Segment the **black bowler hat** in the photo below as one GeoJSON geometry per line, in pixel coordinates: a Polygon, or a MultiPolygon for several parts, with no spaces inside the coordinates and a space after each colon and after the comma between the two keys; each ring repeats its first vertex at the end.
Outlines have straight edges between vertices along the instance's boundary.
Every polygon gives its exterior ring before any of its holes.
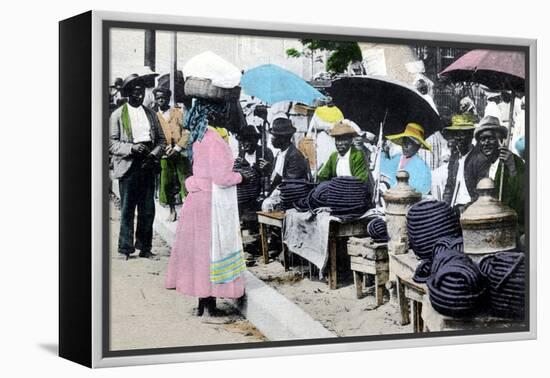
{"type": "Polygon", "coordinates": [[[273,119],[272,126],[269,130],[269,132],[273,135],[291,135],[295,133],[297,131],[290,120],[286,118],[278,118],[274,120],[273,119]]]}
{"type": "Polygon", "coordinates": [[[120,92],[123,97],[128,97],[129,93],[130,90],[136,85],[143,85],[143,82],[141,78],[138,74],[134,73],[126,77],[123,82],[121,88],[120,92]]]}

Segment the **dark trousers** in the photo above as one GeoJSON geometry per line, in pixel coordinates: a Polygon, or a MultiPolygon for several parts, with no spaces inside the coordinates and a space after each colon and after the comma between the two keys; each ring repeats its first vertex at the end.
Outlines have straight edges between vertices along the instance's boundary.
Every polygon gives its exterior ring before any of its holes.
{"type": "Polygon", "coordinates": [[[141,168],[141,161],[134,161],[131,168],[125,176],[119,179],[119,188],[121,200],[121,210],[120,229],[118,247],[119,253],[132,254],[137,248],[142,252],[150,252],[152,246],[153,224],[155,213],[154,197],[155,187],[155,174],[153,168],[141,168]],[[135,246],[134,243],[134,217],[137,208],[137,225],[135,235],[135,246]]]}

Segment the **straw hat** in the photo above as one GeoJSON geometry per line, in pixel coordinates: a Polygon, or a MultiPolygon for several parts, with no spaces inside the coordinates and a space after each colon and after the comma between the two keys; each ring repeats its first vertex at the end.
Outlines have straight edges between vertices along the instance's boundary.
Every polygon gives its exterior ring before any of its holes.
{"type": "Polygon", "coordinates": [[[444,128],[444,130],[450,131],[473,130],[475,127],[475,118],[472,114],[466,113],[452,116],[451,122],[450,126],[444,128]]]}
{"type": "Polygon", "coordinates": [[[404,137],[408,137],[412,138],[418,142],[421,146],[423,148],[430,151],[432,150],[430,145],[424,140],[424,129],[421,125],[414,123],[408,123],[406,126],[405,131],[399,134],[390,135],[386,136],[387,139],[395,143],[395,144],[402,145],[402,140],[404,137]]]}
{"type": "Polygon", "coordinates": [[[347,135],[352,136],[357,136],[358,134],[355,128],[346,120],[342,120],[335,124],[335,125],[330,131],[330,135],[334,137],[347,135]]]}

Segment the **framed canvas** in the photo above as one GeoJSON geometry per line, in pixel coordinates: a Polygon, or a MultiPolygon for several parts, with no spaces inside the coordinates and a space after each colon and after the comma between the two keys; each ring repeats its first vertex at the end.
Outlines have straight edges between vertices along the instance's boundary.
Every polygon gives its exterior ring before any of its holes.
{"type": "Polygon", "coordinates": [[[261,22],[91,11],[60,22],[60,356],[90,367],[101,367],[528,339],[536,338],[536,40],[261,22]]]}

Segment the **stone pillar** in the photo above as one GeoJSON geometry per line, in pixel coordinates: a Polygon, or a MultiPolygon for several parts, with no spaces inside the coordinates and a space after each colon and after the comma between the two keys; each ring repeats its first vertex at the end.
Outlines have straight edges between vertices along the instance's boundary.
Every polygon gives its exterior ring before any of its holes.
{"type": "Polygon", "coordinates": [[[467,208],[461,216],[460,221],[463,232],[464,246],[464,252],[476,261],[485,255],[501,251],[516,249],[517,231],[517,214],[515,211],[496,199],[495,186],[493,179],[485,178],[480,180],[476,188],[479,195],[478,199],[471,205],[467,208]]]}
{"type": "Polygon", "coordinates": [[[406,217],[408,210],[412,205],[421,200],[422,195],[408,184],[409,178],[408,172],[401,170],[396,173],[397,185],[384,193],[383,195],[386,205],[385,215],[389,238],[388,245],[388,254],[390,257],[390,270],[389,275],[391,281],[395,281],[395,277],[392,271],[392,255],[396,255],[403,254],[408,252],[408,241],[406,217]]]}

